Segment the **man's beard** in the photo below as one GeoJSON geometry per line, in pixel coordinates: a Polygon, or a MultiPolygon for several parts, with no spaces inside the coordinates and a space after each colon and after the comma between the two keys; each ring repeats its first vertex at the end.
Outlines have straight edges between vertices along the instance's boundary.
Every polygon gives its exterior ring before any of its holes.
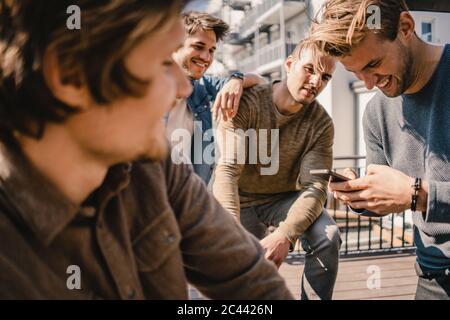
{"type": "Polygon", "coordinates": [[[187,63],[183,63],[182,65],[182,69],[183,69],[185,74],[188,78],[188,79],[192,81],[198,80],[201,78],[196,77],[193,72],[189,69],[187,63]]]}
{"type": "Polygon", "coordinates": [[[390,95],[385,94],[390,97],[396,97],[402,94],[412,85],[413,79],[414,70],[413,66],[413,58],[410,50],[405,46],[397,39],[400,50],[400,56],[404,58],[400,58],[400,66],[399,71],[400,77],[397,91],[390,95]]]}

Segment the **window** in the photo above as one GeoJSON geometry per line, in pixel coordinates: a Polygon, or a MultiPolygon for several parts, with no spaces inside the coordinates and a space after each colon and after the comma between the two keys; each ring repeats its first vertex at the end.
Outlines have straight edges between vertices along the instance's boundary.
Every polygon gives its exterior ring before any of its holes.
{"type": "Polygon", "coordinates": [[[425,41],[428,42],[432,42],[433,40],[433,23],[431,22],[422,22],[421,26],[422,26],[421,38],[425,41]]]}

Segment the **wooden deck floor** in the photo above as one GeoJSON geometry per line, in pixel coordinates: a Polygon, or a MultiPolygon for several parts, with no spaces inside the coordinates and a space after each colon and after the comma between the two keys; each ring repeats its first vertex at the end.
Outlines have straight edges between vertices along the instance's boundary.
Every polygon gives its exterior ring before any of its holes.
{"type": "MultiPolygon", "coordinates": [[[[400,254],[395,254],[371,256],[343,257],[340,261],[338,276],[334,292],[333,299],[337,300],[386,299],[392,300],[397,299],[414,299],[417,282],[417,277],[414,270],[415,255],[410,253],[404,253],[400,254]],[[379,270],[379,288],[375,288],[377,283],[374,280],[372,270],[379,270]],[[368,280],[370,276],[369,284],[373,289],[368,288],[368,280]]],[[[300,299],[300,281],[304,263],[304,257],[297,255],[290,255],[280,268],[280,273],[286,280],[288,287],[296,298],[300,299]]]]}
{"type": "MultiPolygon", "coordinates": [[[[415,255],[410,253],[398,253],[395,254],[347,257],[341,257],[336,285],[333,296],[333,300],[405,300],[414,299],[417,282],[417,277],[414,270],[415,255]],[[372,290],[368,288],[368,278],[372,275],[371,270],[379,270],[379,289],[373,286],[377,282],[369,281],[372,290]]],[[[280,273],[285,279],[288,287],[296,298],[300,300],[300,281],[304,265],[304,256],[297,254],[290,254],[280,268],[280,273]]],[[[205,299],[192,286],[189,291],[191,299],[196,300],[201,300],[205,299]]]]}

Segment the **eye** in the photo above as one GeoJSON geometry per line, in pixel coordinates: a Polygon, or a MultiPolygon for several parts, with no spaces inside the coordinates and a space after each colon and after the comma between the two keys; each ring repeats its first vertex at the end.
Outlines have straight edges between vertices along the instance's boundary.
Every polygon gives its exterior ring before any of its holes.
{"type": "Polygon", "coordinates": [[[376,61],[368,65],[369,68],[374,68],[379,66],[381,62],[381,60],[377,60],[379,61],[376,61]]]}
{"type": "Polygon", "coordinates": [[[306,65],[305,70],[310,73],[314,73],[314,71],[312,67],[308,66],[307,67],[306,65]]]}
{"type": "Polygon", "coordinates": [[[324,76],[323,75],[322,80],[328,82],[330,79],[330,77],[328,76],[324,76]]]}

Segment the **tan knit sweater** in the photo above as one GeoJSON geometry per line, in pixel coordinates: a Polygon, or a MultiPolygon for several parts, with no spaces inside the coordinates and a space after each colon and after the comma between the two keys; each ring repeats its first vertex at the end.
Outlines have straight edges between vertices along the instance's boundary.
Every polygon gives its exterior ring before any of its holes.
{"type": "MultiPolygon", "coordinates": [[[[332,149],[334,130],[332,121],[324,108],[316,101],[290,116],[280,114],[273,102],[272,84],[265,84],[245,90],[241,100],[238,113],[232,120],[219,122],[216,141],[220,157],[215,172],[213,193],[222,205],[239,221],[240,207],[248,207],[271,202],[282,197],[288,192],[301,191],[300,195],[291,208],[285,221],[281,223],[277,231],[283,233],[293,244],[322,212],[326,196],[327,181],[309,175],[310,169],[330,169],[332,165],[332,149]],[[230,136],[235,144],[241,143],[245,161],[238,161],[242,155],[236,145],[233,151],[230,146],[230,136]],[[272,156],[271,162],[263,164],[260,156],[255,162],[255,156],[258,152],[264,155],[272,156]],[[248,133],[256,128],[256,138],[245,138],[236,128],[248,133]],[[276,137],[278,133],[278,145],[276,137]]],[[[247,136],[255,135],[251,133],[247,136]]]]}

